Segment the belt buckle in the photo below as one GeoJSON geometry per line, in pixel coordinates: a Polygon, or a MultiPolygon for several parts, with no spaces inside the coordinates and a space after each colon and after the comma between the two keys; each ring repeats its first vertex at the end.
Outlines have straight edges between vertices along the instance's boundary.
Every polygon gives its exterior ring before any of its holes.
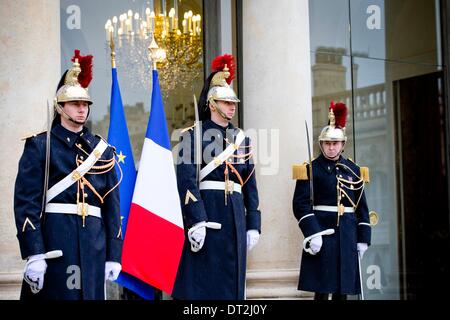
{"type": "Polygon", "coordinates": [[[229,194],[233,194],[234,190],[234,181],[228,180],[230,181],[225,182],[226,193],[227,192],[229,194]]]}
{"type": "Polygon", "coordinates": [[[78,203],[77,206],[77,215],[81,216],[85,216],[85,217],[89,215],[89,204],[87,203],[78,203]]]}

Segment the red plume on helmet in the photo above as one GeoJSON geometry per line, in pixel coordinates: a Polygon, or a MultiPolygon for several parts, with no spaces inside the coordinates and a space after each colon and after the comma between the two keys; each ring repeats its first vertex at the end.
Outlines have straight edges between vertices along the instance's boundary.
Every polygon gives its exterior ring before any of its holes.
{"type": "Polygon", "coordinates": [[[228,84],[232,84],[231,83],[235,76],[235,63],[233,55],[228,54],[224,54],[224,55],[216,57],[212,62],[211,66],[213,72],[222,71],[226,64],[229,71],[230,75],[226,80],[228,84]]]}
{"type": "Polygon", "coordinates": [[[93,63],[92,65],[93,56],[91,55],[81,56],[80,54],[80,50],[76,49],[78,50],[75,50],[74,55],[71,61],[74,62],[77,58],[80,65],[81,71],[79,75],[78,76],[78,81],[80,85],[84,88],[88,87],[92,79],[92,75],[93,63]]]}
{"type": "Polygon", "coordinates": [[[347,106],[343,103],[341,102],[335,103],[331,101],[329,109],[333,111],[335,118],[335,125],[336,127],[345,128],[346,124],[347,112],[347,106]]]}

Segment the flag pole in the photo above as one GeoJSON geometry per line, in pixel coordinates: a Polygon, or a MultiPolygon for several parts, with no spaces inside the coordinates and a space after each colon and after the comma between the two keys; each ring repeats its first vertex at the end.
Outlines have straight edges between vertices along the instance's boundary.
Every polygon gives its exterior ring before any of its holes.
{"type": "Polygon", "coordinates": [[[155,36],[152,36],[152,40],[148,48],[149,52],[149,56],[151,59],[153,66],[153,70],[157,71],[157,63],[162,61],[166,59],[166,51],[158,46],[158,45],[154,37],[155,36]]]}
{"type": "Polygon", "coordinates": [[[113,35],[114,34],[110,33],[110,39],[111,57],[111,65],[114,70],[116,67],[116,62],[115,57],[116,53],[115,52],[115,45],[113,35]]]}

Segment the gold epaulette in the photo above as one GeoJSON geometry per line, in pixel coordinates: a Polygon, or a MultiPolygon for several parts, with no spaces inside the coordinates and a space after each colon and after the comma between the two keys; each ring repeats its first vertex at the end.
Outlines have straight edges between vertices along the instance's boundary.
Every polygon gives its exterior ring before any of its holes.
{"type": "Polygon", "coordinates": [[[32,137],[34,137],[42,133],[44,133],[47,131],[45,130],[43,131],[41,131],[39,132],[26,135],[21,138],[22,141],[32,137]]]}
{"type": "Polygon", "coordinates": [[[306,161],[302,164],[294,164],[292,168],[293,179],[296,180],[308,180],[307,165],[306,161]]]}
{"type": "Polygon", "coordinates": [[[360,167],[360,174],[361,178],[365,183],[369,183],[370,181],[369,172],[369,168],[367,167],[360,167]]]}
{"type": "Polygon", "coordinates": [[[184,133],[192,129],[196,126],[196,123],[193,124],[193,125],[182,129],[181,132],[182,133],[184,133]]]}

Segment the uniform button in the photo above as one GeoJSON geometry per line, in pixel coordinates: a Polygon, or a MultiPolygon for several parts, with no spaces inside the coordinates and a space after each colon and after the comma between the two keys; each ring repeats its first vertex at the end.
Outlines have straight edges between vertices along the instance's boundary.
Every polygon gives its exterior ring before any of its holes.
{"type": "Polygon", "coordinates": [[[66,138],[68,142],[70,142],[70,138],[68,137],[66,138]]]}
{"type": "Polygon", "coordinates": [[[336,170],[339,170],[339,167],[336,167],[336,170]]]}
{"type": "Polygon", "coordinates": [[[84,157],[82,156],[79,157],[81,158],[79,159],[84,160],[84,157]]]}
{"type": "Polygon", "coordinates": [[[342,175],[339,175],[340,178],[342,178],[342,175]]]}

